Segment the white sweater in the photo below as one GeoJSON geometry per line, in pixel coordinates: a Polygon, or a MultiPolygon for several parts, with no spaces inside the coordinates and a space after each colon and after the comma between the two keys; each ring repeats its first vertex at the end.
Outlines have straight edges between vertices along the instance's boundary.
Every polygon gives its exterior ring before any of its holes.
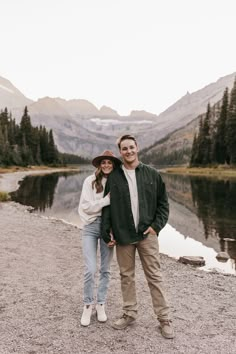
{"type": "MultiPolygon", "coordinates": [[[[103,207],[109,205],[110,203],[110,198],[109,196],[103,197],[104,191],[104,190],[100,193],[96,193],[96,188],[92,189],[92,183],[95,179],[95,174],[88,176],[84,181],[81,194],[78,210],[83,226],[87,225],[95,221],[98,216],[101,216],[101,212],[103,207]]],[[[105,190],[106,178],[102,178],[102,184],[105,190]]]]}

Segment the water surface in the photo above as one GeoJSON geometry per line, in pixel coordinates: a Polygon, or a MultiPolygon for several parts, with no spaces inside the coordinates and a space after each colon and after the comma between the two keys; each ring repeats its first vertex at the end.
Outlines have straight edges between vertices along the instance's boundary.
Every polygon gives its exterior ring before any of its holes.
{"type": "MultiPolygon", "coordinates": [[[[205,269],[215,269],[229,273],[236,274],[235,268],[236,258],[236,180],[186,176],[163,174],[169,196],[170,208],[169,224],[163,229],[159,237],[161,252],[176,258],[189,255],[204,256],[207,263],[205,269]],[[216,254],[221,251],[226,251],[231,258],[226,262],[220,262],[216,260],[216,254]]],[[[84,165],[80,172],[66,172],[54,173],[42,176],[26,176],[17,192],[12,193],[12,199],[23,204],[32,206],[35,212],[40,213],[45,216],[59,218],[76,225],[80,227],[80,221],[77,210],[84,179],[94,170],[90,167],[84,165]]]]}

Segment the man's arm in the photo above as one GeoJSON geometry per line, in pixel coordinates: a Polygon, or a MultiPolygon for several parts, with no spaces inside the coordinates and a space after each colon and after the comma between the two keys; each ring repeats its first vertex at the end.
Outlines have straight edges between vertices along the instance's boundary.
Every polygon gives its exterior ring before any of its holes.
{"type": "Polygon", "coordinates": [[[157,180],[158,178],[157,185],[158,190],[157,195],[157,205],[155,218],[150,226],[156,231],[157,235],[159,234],[159,233],[166,224],[168,220],[169,214],[169,204],[165,184],[162,179],[162,178],[158,173],[157,176],[157,180]]]}
{"type": "MultiPolygon", "coordinates": [[[[110,205],[106,206],[102,209],[102,222],[101,231],[101,235],[103,239],[106,243],[109,243],[111,240],[110,231],[111,233],[111,216],[110,205]]],[[[110,192],[109,177],[108,179],[105,187],[104,196],[105,196],[110,192]]]]}

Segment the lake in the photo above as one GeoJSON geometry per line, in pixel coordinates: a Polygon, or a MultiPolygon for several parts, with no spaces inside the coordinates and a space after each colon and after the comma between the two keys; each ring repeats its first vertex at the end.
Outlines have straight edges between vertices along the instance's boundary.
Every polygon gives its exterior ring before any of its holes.
{"type": "MultiPolygon", "coordinates": [[[[162,174],[168,192],[170,205],[170,213],[169,222],[159,235],[160,251],[174,258],[193,255],[205,257],[206,265],[203,270],[216,270],[236,275],[236,180],[189,176],[162,174]],[[219,262],[215,257],[221,251],[228,252],[230,259],[226,262],[219,262]]],[[[57,218],[76,225],[80,228],[80,220],[77,212],[83,181],[94,170],[89,166],[82,166],[80,172],[64,172],[48,174],[43,176],[28,176],[22,181],[18,190],[11,194],[12,200],[33,207],[33,211],[47,217],[57,218]]]]}

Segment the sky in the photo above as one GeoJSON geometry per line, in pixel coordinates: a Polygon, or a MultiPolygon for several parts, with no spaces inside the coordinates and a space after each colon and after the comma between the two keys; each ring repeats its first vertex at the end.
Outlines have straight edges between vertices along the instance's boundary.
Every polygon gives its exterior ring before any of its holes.
{"type": "Polygon", "coordinates": [[[152,113],[159,114],[187,93],[196,91],[226,75],[236,72],[236,47],[235,42],[236,0],[0,0],[0,42],[1,46],[0,63],[0,76],[8,79],[26,96],[34,100],[47,96],[68,99],[87,99],[99,108],[104,105],[111,107],[122,115],[128,115],[131,110],[145,110],[152,113]]]}

